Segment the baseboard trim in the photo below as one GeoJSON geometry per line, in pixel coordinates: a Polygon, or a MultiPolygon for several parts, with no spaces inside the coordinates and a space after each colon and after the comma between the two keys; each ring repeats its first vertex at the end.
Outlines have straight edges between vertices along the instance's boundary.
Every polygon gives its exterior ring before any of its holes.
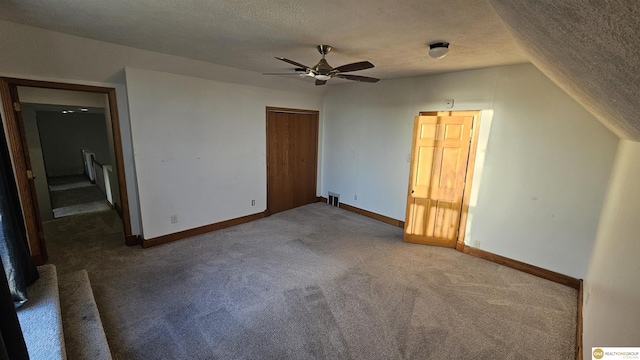
{"type": "Polygon", "coordinates": [[[581,280],[562,274],[525,263],[489,252],[464,245],[463,253],[490,261],[518,270],[546,279],[558,283],[571,287],[575,289],[579,290],[581,280]]]}
{"type": "MultiPolygon", "coordinates": [[[[405,222],[395,219],[363,209],[350,205],[343,203],[339,203],[339,208],[359,214],[376,220],[384,222],[388,224],[403,228],[404,228],[405,222]]],[[[322,196],[318,196],[316,199],[317,202],[322,202],[327,203],[328,199],[322,196]]]]}
{"type": "Polygon", "coordinates": [[[128,246],[132,246],[139,245],[142,243],[142,239],[140,235],[129,235],[125,237],[125,244],[128,246]]]}
{"type": "Polygon", "coordinates": [[[395,219],[379,214],[366,210],[350,205],[343,203],[339,203],[339,207],[345,210],[353,212],[373,219],[395,226],[399,227],[404,228],[404,222],[399,220],[395,219]]]}
{"type": "Polygon", "coordinates": [[[249,222],[263,218],[266,216],[266,211],[257,213],[220,222],[199,227],[154,238],[142,240],[142,247],[147,248],[164,244],[175,241],[221,229],[249,222]]]}
{"type": "Polygon", "coordinates": [[[581,278],[579,281],[577,312],[576,343],[576,360],[583,360],[583,281],[581,278]]]}

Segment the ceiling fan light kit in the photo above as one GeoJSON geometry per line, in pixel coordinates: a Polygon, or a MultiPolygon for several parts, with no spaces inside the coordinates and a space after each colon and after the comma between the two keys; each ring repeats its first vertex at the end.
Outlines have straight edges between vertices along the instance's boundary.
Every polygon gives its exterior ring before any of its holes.
{"type": "Polygon", "coordinates": [[[370,77],[355,75],[343,74],[343,73],[363,70],[372,68],[375,66],[368,61],[363,61],[339,66],[334,68],[327,63],[325,57],[333,48],[329,45],[318,45],[317,48],[322,57],[318,63],[312,67],[307,66],[292,60],[287,59],[283,57],[277,57],[275,58],[293,65],[297,66],[294,73],[266,73],[262,75],[297,75],[303,77],[308,76],[316,79],[315,85],[319,86],[326,84],[327,80],[335,77],[353,81],[374,83],[379,81],[379,79],[370,77]]]}
{"type": "Polygon", "coordinates": [[[449,50],[449,43],[447,42],[437,42],[429,44],[430,49],[429,50],[429,54],[432,58],[436,59],[440,59],[444,57],[448,54],[449,50]]]}

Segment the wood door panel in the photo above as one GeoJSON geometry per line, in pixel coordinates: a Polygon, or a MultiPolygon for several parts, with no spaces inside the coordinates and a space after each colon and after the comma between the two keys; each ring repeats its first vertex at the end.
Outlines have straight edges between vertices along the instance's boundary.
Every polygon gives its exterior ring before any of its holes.
{"type": "Polygon", "coordinates": [[[417,187],[428,187],[431,183],[433,163],[436,156],[436,148],[432,146],[421,146],[418,150],[418,157],[416,167],[416,174],[414,186],[417,187]]]}
{"type": "Polygon", "coordinates": [[[407,225],[412,235],[445,239],[449,240],[457,234],[456,230],[459,204],[453,202],[429,199],[416,199],[411,206],[413,214],[410,221],[407,225]]]}
{"type": "Polygon", "coordinates": [[[470,142],[471,128],[473,124],[473,116],[417,116],[414,121],[414,135],[409,190],[407,201],[407,218],[405,222],[405,241],[445,246],[455,246],[461,213],[470,142]]]}
{"type": "Polygon", "coordinates": [[[316,201],[317,161],[318,113],[309,113],[278,111],[271,111],[267,110],[267,192],[268,212],[275,213],[311,203],[316,201]]]}
{"type": "Polygon", "coordinates": [[[459,187],[459,181],[461,178],[459,171],[462,152],[460,148],[443,148],[441,152],[440,171],[437,177],[438,181],[437,186],[440,189],[455,189],[459,187]]]}

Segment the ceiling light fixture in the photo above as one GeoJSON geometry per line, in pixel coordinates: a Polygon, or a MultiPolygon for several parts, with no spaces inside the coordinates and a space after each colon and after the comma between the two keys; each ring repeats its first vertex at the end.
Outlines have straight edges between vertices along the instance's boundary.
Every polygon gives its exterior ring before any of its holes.
{"type": "Polygon", "coordinates": [[[430,49],[429,50],[429,54],[432,58],[436,59],[440,59],[444,57],[448,54],[449,48],[448,50],[449,44],[448,42],[437,42],[429,44],[430,49]]]}
{"type": "Polygon", "coordinates": [[[86,112],[88,111],[88,108],[78,108],[81,110],[79,111],[86,112]]]}

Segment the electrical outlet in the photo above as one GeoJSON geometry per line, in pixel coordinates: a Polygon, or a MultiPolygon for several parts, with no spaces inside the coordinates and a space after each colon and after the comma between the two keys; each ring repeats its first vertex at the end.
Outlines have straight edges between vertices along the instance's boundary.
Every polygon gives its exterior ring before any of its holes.
{"type": "Polygon", "coordinates": [[[354,195],[354,200],[357,200],[357,195],[354,195]]]}
{"type": "Polygon", "coordinates": [[[174,215],[171,215],[171,224],[175,224],[178,223],[178,217],[175,213],[174,215]]]}
{"type": "Polygon", "coordinates": [[[255,200],[252,200],[251,203],[252,206],[255,206],[255,200]]]}
{"type": "Polygon", "coordinates": [[[474,241],[473,246],[475,248],[480,248],[480,241],[476,241],[478,240],[474,241]]]}

